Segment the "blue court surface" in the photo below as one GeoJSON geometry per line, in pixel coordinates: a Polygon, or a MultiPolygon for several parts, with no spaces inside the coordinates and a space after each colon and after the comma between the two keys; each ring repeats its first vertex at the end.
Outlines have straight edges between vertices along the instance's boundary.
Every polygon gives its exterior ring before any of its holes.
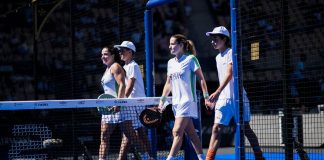
{"type": "MultiPolygon", "coordinates": [[[[268,159],[271,160],[284,160],[285,158],[285,157],[284,153],[268,152],[263,154],[266,160],[268,159]]],[[[216,155],[215,160],[235,160],[235,155],[233,154],[217,154],[217,157],[216,155]]],[[[324,153],[308,153],[310,160],[324,160],[324,153]]],[[[253,153],[246,153],[246,160],[254,160],[254,157],[253,153]]],[[[185,158],[182,156],[177,156],[179,157],[174,157],[174,160],[182,160],[185,158]]],[[[293,159],[296,160],[300,160],[300,159],[297,153],[295,153],[293,159]]],[[[158,157],[158,160],[164,160],[167,158],[165,157],[158,157]]]]}
{"type": "MultiPolygon", "coordinates": [[[[285,158],[285,157],[284,153],[266,152],[268,153],[264,153],[264,155],[265,159],[276,160],[284,160],[285,158]]],[[[217,155],[215,159],[220,160],[235,160],[235,155],[233,154],[219,154],[221,155],[217,155]]],[[[324,160],[324,153],[308,153],[310,160],[324,160]]],[[[246,156],[246,160],[254,160],[254,155],[251,153],[247,153],[246,156]]],[[[293,159],[296,160],[300,160],[300,159],[297,153],[295,153],[293,159]]]]}

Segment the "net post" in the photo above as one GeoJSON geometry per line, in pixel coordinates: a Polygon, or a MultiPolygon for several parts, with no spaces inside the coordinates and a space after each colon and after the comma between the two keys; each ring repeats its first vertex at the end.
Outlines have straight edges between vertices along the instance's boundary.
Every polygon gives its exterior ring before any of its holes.
{"type": "MultiPolygon", "coordinates": [[[[173,2],[175,0],[149,0],[146,5],[146,8],[144,12],[144,23],[145,41],[145,45],[146,63],[145,67],[146,71],[145,70],[146,84],[146,92],[148,97],[152,97],[155,95],[154,86],[154,60],[153,39],[153,17],[151,9],[160,6],[173,2]]],[[[148,134],[150,139],[151,139],[151,152],[155,159],[157,158],[157,146],[156,133],[156,129],[150,129],[148,134]]]]}
{"type": "Polygon", "coordinates": [[[38,24],[37,17],[37,5],[36,1],[34,1],[33,6],[33,33],[34,31],[33,36],[33,75],[34,79],[33,83],[34,87],[34,99],[37,100],[38,100],[38,90],[37,86],[38,82],[38,72],[37,68],[38,60],[37,62],[38,52],[38,33],[37,22],[38,24]]]}
{"type": "MultiPolygon", "coordinates": [[[[146,9],[144,13],[144,17],[145,35],[145,46],[146,62],[146,66],[145,64],[146,70],[145,74],[146,80],[146,92],[148,97],[153,97],[154,95],[154,79],[153,74],[154,68],[153,70],[154,64],[153,44],[153,18],[151,9],[146,9]]],[[[149,129],[149,133],[148,134],[150,140],[151,145],[150,145],[152,149],[151,150],[152,154],[156,160],[157,156],[157,146],[156,133],[156,129],[149,129]]]]}
{"type": "Polygon", "coordinates": [[[283,120],[284,130],[283,137],[285,153],[285,159],[288,160],[293,159],[293,153],[294,155],[293,146],[294,141],[293,134],[293,112],[291,104],[289,104],[289,85],[290,81],[289,74],[289,66],[291,66],[291,64],[290,59],[291,59],[289,51],[290,50],[290,46],[289,40],[287,40],[288,35],[287,32],[287,27],[289,22],[288,9],[288,1],[286,0],[280,0],[281,6],[280,14],[281,18],[281,40],[280,40],[283,45],[281,46],[283,62],[283,67],[282,65],[284,77],[283,82],[283,114],[284,112],[283,120]]]}
{"type": "Polygon", "coordinates": [[[242,109],[243,112],[243,105],[241,105],[242,107],[241,109],[240,104],[243,104],[242,99],[242,88],[242,80],[239,72],[240,68],[239,64],[238,63],[239,55],[237,51],[237,36],[236,21],[237,7],[236,5],[237,1],[235,0],[230,0],[230,5],[231,25],[231,33],[232,39],[231,37],[232,50],[233,68],[234,88],[234,96],[235,116],[236,129],[235,132],[235,159],[238,160],[244,160],[245,158],[245,151],[244,136],[244,132],[241,131],[242,125],[241,127],[242,123],[244,125],[242,116],[240,114],[242,109]]]}

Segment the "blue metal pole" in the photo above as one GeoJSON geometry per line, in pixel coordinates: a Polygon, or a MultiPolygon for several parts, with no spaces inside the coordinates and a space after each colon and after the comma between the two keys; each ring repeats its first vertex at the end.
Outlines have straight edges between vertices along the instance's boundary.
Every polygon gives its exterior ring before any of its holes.
{"type": "Polygon", "coordinates": [[[234,0],[230,0],[231,16],[231,32],[232,40],[231,38],[232,48],[233,70],[234,84],[234,96],[235,116],[236,129],[235,136],[235,158],[236,160],[240,160],[241,151],[240,148],[240,127],[241,129],[240,122],[240,117],[239,98],[239,83],[238,68],[238,64],[237,41],[237,37],[236,32],[237,34],[236,25],[236,1],[234,0]]]}
{"type": "Polygon", "coordinates": [[[145,10],[144,20],[145,26],[145,41],[146,59],[146,84],[147,96],[150,96],[148,97],[154,96],[154,89],[153,70],[154,64],[153,45],[153,28],[152,15],[152,11],[150,10],[145,10]]]}
{"type": "Polygon", "coordinates": [[[176,0],[149,0],[146,5],[146,7],[150,9],[156,7],[164,5],[168,3],[174,2],[176,0]]]}
{"type": "MultiPolygon", "coordinates": [[[[146,92],[148,97],[152,97],[155,96],[154,89],[154,79],[153,75],[154,67],[154,63],[153,44],[153,22],[152,11],[148,9],[144,12],[145,40],[145,45],[146,59],[146,63],[145,68],[146,66],[146,73],[145,71],[146,77],[146,92]]],[[[149,135],[151,144],[151,148],[152,156],[153,154],[155,159],[156,159],[157,153],[156,131],[156,129],[151,129],[149,131],[149,135]]]]}
{"type": "MultiPolygon", "coordinates": [[[[154,76],[154,61],[153,40],[153,21],[151,9],[155,7],[161,6],[176,1],[174,0],[149,0],[146,5],[146,9],[144,15],[144,21],[145,37],[145,41],[146,63],[146,87],[147,97],[151,97],[155,95],[154,80],[153,76],[154,76]]],[[[157,157],[157,150],[156,133],[156,129],[150,129],[149,132],[149,137],[151,141],[152,155],[153,153],[155,160],[157,157]]],[[[188,156],[184,158],[187,159],[192,159],[193,157],[197,157],[192,146],[191,145],[190,141],[188,139],[189,144],[185,151],[188,156]]],[[[202,135],[201,134],[201,127],[200,122],[201,124],[200,117],[199,118],[199,119],[194,120],[195,127],[199,132],[198,134],[202,135]]]]}

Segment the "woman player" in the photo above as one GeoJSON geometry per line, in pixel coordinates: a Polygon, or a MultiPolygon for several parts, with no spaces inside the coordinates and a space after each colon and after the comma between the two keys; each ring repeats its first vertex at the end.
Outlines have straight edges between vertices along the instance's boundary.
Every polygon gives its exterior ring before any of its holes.
{"type": "MultiPolygon", "coordinates": [[[[111,47],[103,47],[102,52],[102,58],[101,56],[102,61],[107,67],[101,80],[101,83],[105,94],[108,94],[118,98],[125,98],[125,89],[126,87],[124,79],[125,79],[125,72],[123,68],[118,64],[121,62],[118,49],[111,47]]],[[[109,143],[111,135],[118,123],[120,123],[121,129],[124,137],[131,140],[135,139],[135,133],[133,129],[131,120],[124,120],[122,117],[123,111],[120,107],[114,106],[113,109],[115,113],[107,115],[102,115],[101,128],[101,134],[99,152],[99,160],[103,160],[106,159],[109,148],[109,143]]],[[[118,159],[125,159],[126,155],[126,152],[121,152],[118,159]]],[[[127,146],[125,143],[121,143],[121,150],[126,150],[127,146]]]]}
{"type": "Polygon", "coordinates": [[[193,43],[184,36],[185,35],[177,34],[171,37],[169,43],[169,47],[171,54],[175,56],[168,61],[167,70],[167,78],[160,101],[159,107],[163,112],[163,105],[166,99],[170,92],[172,92],[172,109],[174,113],[175,117],[175,123],[172,131],[173,135],[173,141],[171,149],[169,154],[166,160],[171,160],[177,153],[180,149],[182,143],[184,132],[191,138],[191,142],[199,160],[204,160],[204,157],[202,149],[202,145],[196,132],[193,123],[192,118],[198,118],[197,104],[196,87],[196,76],[198,76],[205,100],[205,104],[207,104],[208,95],[207,86],[199,63],[195,55],[195,49],[193,43]]]}

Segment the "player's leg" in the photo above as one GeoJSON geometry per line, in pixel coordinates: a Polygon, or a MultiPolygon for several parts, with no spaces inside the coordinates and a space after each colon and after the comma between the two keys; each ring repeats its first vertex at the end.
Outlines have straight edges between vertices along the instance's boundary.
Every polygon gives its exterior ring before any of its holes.
{"type": "Polygon", "coordinates": [[[140,121],[138,117],[139,117],[141,112],[145,109],[145,106],[134,106],[135,110],[135,114],[132,119],[133,128],[134,128],[136,132],[136,136],[139,142],[139,146],[142,146],[139,149],[140,152],[145,153],[149,153],[149,150],[148,139],[145,128],[143,126],[140,121]]]}
{"type": "Polygon", "coordinates": [[[139,127],[141,128],[137,128],[136,131],[136,136],[139,137],[141,145],[143,150],[140,151],[142,152],[149,152],[150,144],[149,146],[147,134],[145,128],[143,127],[139,127]]]}
{"type": "Polygon", "coordinates": [[[216,123],[214,123],[212,130],[212,134],[210,140],[209,146],[206,156],[206,160],[214,160],[215,158],[216,153],[218,148],[220,144],[222,131],[224,127],[223,125],[216,123]]]}
{"type": "Polygon", "coordinates": [[[255,157],[256,160],[262,160],[264,159],[262,153],[261,148],[260,148],[258,139],[256,135],[252,129],[249,123],[251,120],[250,104],[248,99],[245,93],[243,97],[244,105],[243,115],[244,125],[244,129],[245,135],[250,143],[253,149],[255,157]]]}
{"type": "Polygon", "coordinates": [[[224,127],[228,125],[230,121],[234,114],[233,108],[231,102],[226,100],[225,105],[217,109],[215,109],[215,113],[214,124],[212,130],[212,134],[210,140],[209,147],[206,156],[206,160],[214,160],[217,150],[219,147],[221,139],[221,137],[224,127]]]}
{"type": "Polygon", "coordinates": [[[245,131],[245,135],[250,143],[253,149],[255,157],[256,160],[261,160],[265,159],[263,157],[262,151],[260,147],[258,139],[256,135],[252,129],[251,128],[248,122],[245,122],[244,127],[245,131]]]}
{"type": "Polygon", "coordinates": [[[99,149],[99,160],[104,159],[106,159],[107,154],[109,150],[109,146],[110,136],[114,129],[116,125],[117,124],[110,124],[103,122],[102,121],[101,128],[100,144],[99,149]]]}
{"type": "Polygon", "coordinates": [[[129,140],[125,134],[123,133],[122,135],[122,139],[119,153],[119,157],[118,160],[125,160],[127,157],[127,153],[129,145],[129,140]]]}
{"type": "Polygon", "coordinates": [[[141,128],[137,128],[136,131],[136,135],[140,140],[140,145],[141,145],[143,150],[140,151],[145,155],[146,154],[149,154],[147,155],[151,158],[154,157],[151,152],[150,149],[151,148],[149,143],[146,129],[143,127],[139,127],[141,128]]]}
{"type": "Polygon", "coordinates": [[[192,119],[190,117],[187,127],[186,126],[185,131],[187,135],[190,139],[193,147],[197,155],[199,160],[204,160],[203,152],[202,149],[202,145],[198,135],[194,126],[193,123],[192,119]]]}
{"type": "Polygon", "coordinates": [[[133,118],[133,126],[136,130],[136,135],[139,141],[141,147],[139,151],[142,153],[142,157],[145,159],[153,159],[153,157],[154,157],[150,151],[150,147],[151,149],[148,139],[147,132],[146,128],[142,125],[138,117],[140,117],[141,112],[147,107],[143,106],[136,106],[136,115],[134,120],[133,118]]]}
{"type": "Polygon", "coordinates": [[[183,137],[184,131],[186,127],[188,124],[190,118],[188,117],[176,117],[175,119],[175,123],[172,131],[173,137],[173,141],[172,146],[170,152],[168,156],[169,159],[175,156],[178,152],[179,151],[182,144],[183,137]]]}
{"type": "Polygon", "coordinates": [[[123,143],[122,141],[120,152],[120,156],[123,157],[127,154],[127,149],[129,147],[127,146],[132,147],[133,153],[134,151],[135,156],[138,156],[137,149],[141,149],[140,143],[138,137],[136,136],[135,129],[133,129],[132,120],[125,120],[122,124],[122,128],[121,126],[122,131],[126,138],[125,140],[123,137],[124,141],[123,143]]]}

